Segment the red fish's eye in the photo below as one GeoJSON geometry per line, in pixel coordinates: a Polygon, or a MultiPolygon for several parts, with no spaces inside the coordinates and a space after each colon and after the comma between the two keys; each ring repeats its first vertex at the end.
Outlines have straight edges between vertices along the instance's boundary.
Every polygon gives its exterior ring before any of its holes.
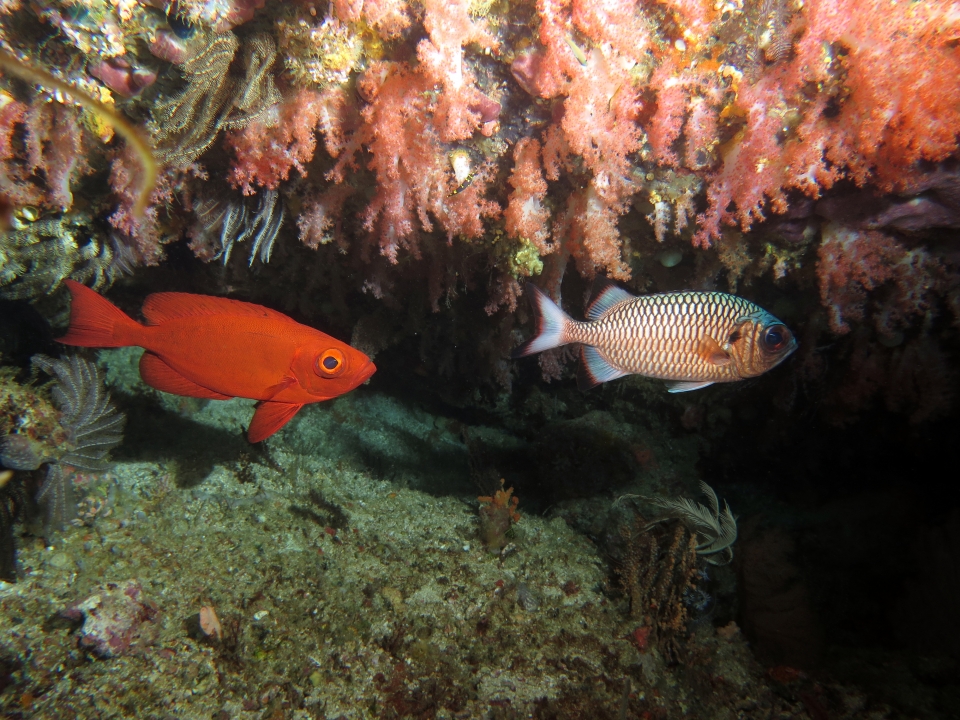
{"type": "Polygon", "coordinates": [[[330,349],[323,352],[317,359],[317,370],[321,376],[330,377],[334,377],[340,374],[345,368],[345,359],[343,353],[337,349],[330,349]]]}

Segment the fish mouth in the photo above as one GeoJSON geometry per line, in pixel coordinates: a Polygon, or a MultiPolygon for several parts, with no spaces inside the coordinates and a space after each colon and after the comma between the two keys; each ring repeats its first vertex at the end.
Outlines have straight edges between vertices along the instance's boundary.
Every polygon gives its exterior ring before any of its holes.
{"type": "Polygon", "coordinates": [[[376,372],[376,365],[371,361],[360,370],[357,377],[357,385],[360,385],[364,383],[376,372]]]}

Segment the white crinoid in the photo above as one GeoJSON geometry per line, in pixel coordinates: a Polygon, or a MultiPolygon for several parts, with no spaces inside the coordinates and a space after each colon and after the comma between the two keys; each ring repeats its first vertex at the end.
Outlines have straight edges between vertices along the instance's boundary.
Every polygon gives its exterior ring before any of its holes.
{"type": "Polygon", "coordinates": [[[646,498],[650,503],[666,511],[669,516],[678,518],[696,534],[698,543],[696,552],[709,563],[715,565],[725,565],[733,559],[733,545],[737,538],[737,526],[736,519],[726,501],[722,512],[715,491],[702,480],[699,487],[708,500],[707,505],[682,497],[678,499],[671,499],[658,496],[646,498]]]}

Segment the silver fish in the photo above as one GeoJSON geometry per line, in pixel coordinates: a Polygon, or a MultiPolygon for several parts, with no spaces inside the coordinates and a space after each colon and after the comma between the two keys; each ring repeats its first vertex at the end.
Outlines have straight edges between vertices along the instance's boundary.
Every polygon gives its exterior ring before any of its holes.
{"type": "Polygon", "coordinates": [[[587,308],[585,322],[575,321],[565,313],[538,287],[527,284],[537,316],[537,334],[514,351],[513,357],[521,357],[571,343],[581,343],[581,359],[577,383],[583,390],[631,373],[665,380],[671,393],[695,390],[720,382],[731,382],[758,376],[778,365],[796,349],[798,343],[791,331],[779,320],[755,304],[737,296],[719,292],[677,292],[635,297],[607,280],[602,285],[587,308]]]}

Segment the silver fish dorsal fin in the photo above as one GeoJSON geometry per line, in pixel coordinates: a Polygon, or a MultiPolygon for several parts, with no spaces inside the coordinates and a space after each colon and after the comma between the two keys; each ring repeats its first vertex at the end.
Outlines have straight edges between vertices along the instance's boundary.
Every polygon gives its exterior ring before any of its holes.
{"type": "Polygon", "coordinates": [[[613,307],[623,301],[636,299],[635,297],[606,278],[598,277],[594,286],[594,296],[585,309],[585,318],[590,321],[597,320],[613,307]]]}

